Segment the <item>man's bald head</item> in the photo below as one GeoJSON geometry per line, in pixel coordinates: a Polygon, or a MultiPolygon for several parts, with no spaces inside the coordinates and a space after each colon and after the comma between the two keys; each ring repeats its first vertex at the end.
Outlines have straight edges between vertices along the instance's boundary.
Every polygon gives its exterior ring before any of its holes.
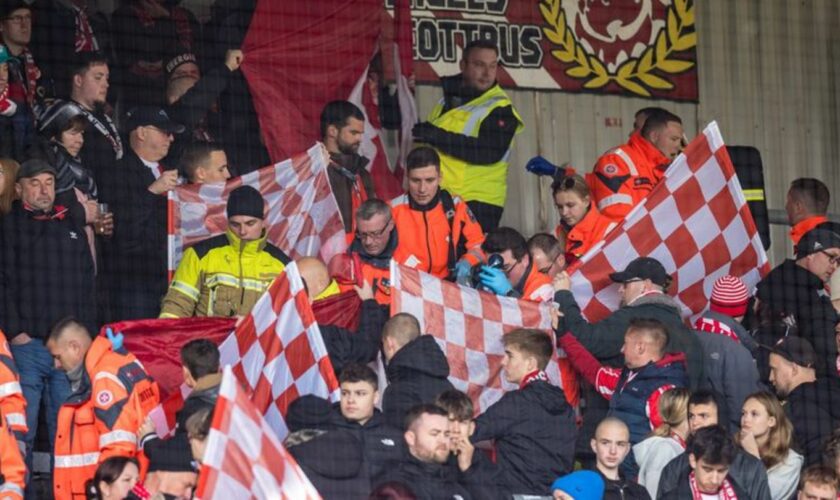
{"type": "Polygon", "coordinates": [[[83,362],[92,342],[92,338],[86,327],[74,318],[66,318],[57,323],[50,332],[46,346],[54,360],[55,368],[68,372],[78,368],[83,362]]]}
{"type": "Polygon", "coordinates": [[[312,301],[327,289],[331,281],[330,275],[327,266],[319,259],[315,257],[304,257],[296,261],[300,275],[303,280],[307,290],[308,298],[312,301]]]}

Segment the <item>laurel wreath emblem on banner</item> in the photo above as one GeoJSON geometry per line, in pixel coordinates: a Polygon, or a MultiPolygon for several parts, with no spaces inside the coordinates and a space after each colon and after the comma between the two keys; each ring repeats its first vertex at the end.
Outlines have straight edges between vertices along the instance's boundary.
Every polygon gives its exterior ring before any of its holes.
{"type": "Polygon", "coordinates": [[[574,79],[585,80],[583,88],[593,90],[603,88],[611,82],[634,94],[647,97],[651,96],[651,90],[672,90],[675,84],[659,75],[672,75],[681,73],[694,67],[694,62],[674,57],[679,54],[695,48],[697,44],[697,36],[694,30],[694,6],[692,0],[673,0],[667,11],[667,20],[665,28],[660,30],[653,44],[646,47],[639,57],[627,59],[612,74],[597,56],[591,54],[579,43],[570,27],[566,24],[566,14],[561,5],[561,0],[541,0],[540,9],[543,17],[547,24],[543,29],[545,36],[558,47],[550,52],[557,60],[570,65],[564,72],[574,79]]]}

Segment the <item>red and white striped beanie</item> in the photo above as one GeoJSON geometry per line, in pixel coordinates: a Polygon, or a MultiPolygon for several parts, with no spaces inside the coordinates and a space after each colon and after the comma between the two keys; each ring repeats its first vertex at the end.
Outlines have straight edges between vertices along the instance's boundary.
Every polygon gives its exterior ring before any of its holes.
{"type": "Polygon", "coordinates": [[[710,303],[710,310],[733,317],[743,316],[746,312],[748,303],[750,296],[746,287],[740,278],[730,275],[724,275],[717,279],[713,286],[710,303]]]}

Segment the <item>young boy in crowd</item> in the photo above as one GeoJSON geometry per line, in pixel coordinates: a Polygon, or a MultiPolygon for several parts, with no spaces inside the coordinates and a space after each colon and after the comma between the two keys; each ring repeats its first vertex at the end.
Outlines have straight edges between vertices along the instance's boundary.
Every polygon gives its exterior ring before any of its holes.
{"type": "Polygon", "coordinates": [[[590,443],[592,449],[596,457],[596,470],[604,480],[605,488],[603,500],[650,500],[650,496],[645,488],[638,484],[623,477],[620,471],[620,465],[630,451],[630,433],[626,424],[618,418],[608,417],[600,422],[590,443]]]}
{"type": "Polygon", "coordinates": [[[572,471],[576,428],[573,412],[560,388],[549,383],[545,370],[553,351],[551,338],[543,331],[532,329],[516,329],[502,336],[505,352],[502,363],[505,379],[520,388],[506,393],[475,420],[475,431],[471,437],[472,443],[494,439],[499,472],[496,476],[497,486],[508,494],[542,494],[549,489],[554,479],[572,471]]]}

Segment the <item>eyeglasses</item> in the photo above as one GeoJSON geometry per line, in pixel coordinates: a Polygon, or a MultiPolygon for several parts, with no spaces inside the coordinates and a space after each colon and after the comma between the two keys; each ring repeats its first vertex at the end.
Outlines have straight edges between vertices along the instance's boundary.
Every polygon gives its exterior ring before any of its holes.
{"type": "Polygon", "coordinates": [[[7,21],[18,24],[31,23],[32,19],[31,14],[27,15],[20,15],[10,16],[4,19],[7,21]]]}
{"type": "Polygon", "coordinates": [[[517,265],[521,262],[521,259],[518,259],[513,262],[508,264],[505,264],[502,268],[503,272],[507,274],[508,273],[517,265]]]}
{"type": "Polygon", "coordinates": [[[831,264],[840,266],[840,255],[836,255],[824,250],[820,250],[820,252],[824,254],[828,257],[831,264]]]}
{"type": "Polygon", "coordinates": [[[355,235],[358,239],[363,241],[369,239],[377,239],[383,236],[390,225],[389,221],[382,229],[377,231],[365,232],[363,233],[356,230],[355,235]]]}

